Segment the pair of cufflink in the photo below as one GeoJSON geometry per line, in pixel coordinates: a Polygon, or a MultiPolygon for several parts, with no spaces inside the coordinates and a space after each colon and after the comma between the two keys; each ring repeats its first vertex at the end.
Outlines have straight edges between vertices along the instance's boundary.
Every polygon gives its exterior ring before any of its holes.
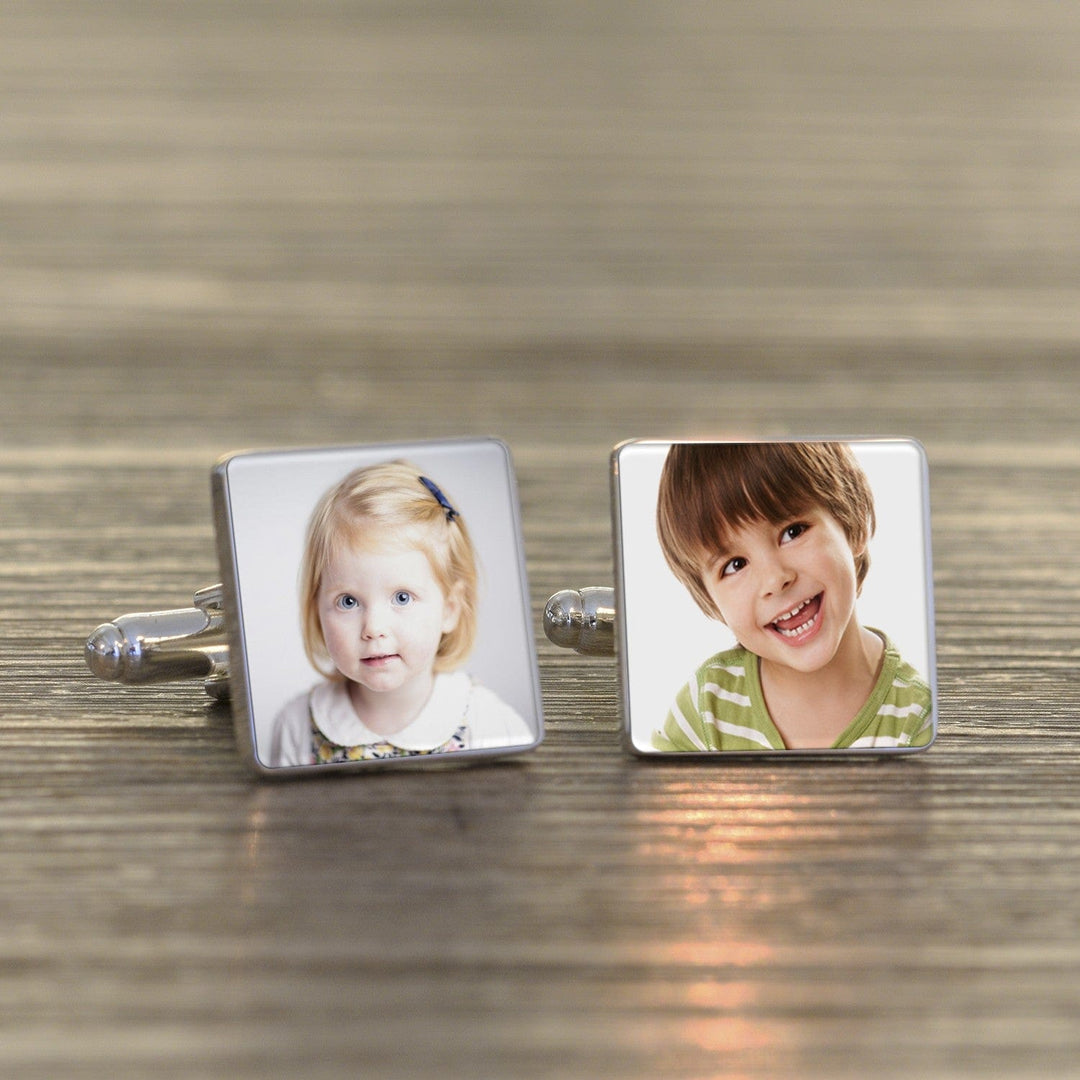
{"type": "MultiPolygon", "coordinates": [[[[493,438],[229,454],[211,470],[211,491],[221,583],[195,593],[193,607],[124,615],[93,630],[86,643],[85,660],[95,676],[130,684],[201,678],[208,695],[230,705],[240,754],[263,777],[365,769],[382,764],[500,756],[534,749],[543,739],[543,716],[515,474],[508,447],[493,438]]],[[[615,448],[611,460],[615,585],[560,590],[547,601],[542,622],[549,641],[584,654],[616,656],[625,747],[644,756],[911,752],[930,744],[936,732],[936,690],[927,461],[921,446],[909,439],[815,439],[707,442],[630,441],[615,448]]]]}

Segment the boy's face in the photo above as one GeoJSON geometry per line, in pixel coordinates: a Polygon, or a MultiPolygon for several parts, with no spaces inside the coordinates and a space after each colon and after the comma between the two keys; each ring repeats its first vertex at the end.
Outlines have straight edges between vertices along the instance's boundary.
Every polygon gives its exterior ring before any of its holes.
{"type": "Polygon", "coordinates": [[[345,546],[332,557],[323,576],[317,599],[319,619],[328,653],[338,671],[358,686],[373,692],[422,691],[430,681],[441,637],[456,625],[460,608],[454,599],[446,597],[434,576],[426,553],[416,549],[351,549],[345,546]]]}
{"type": "Polygon", "coordinates": [[[847,629],[853,624],[857,591],[855,555],[841,526],[827,510],[814,508],[779,527],[765,521],[755,521],[732,532],[727,546],[705,568],[703,577],[706,590],[741,645],[765,660],[805,672],[818,671],[832,660],[847,629]]]}

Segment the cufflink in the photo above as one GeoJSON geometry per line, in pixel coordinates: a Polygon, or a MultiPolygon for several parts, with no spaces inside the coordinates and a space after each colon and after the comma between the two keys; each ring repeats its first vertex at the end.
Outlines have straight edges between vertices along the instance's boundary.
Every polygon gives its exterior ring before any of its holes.
{"type": "Polygon", "coordinates": [[[87,665],[98,678],[132,684],[200,678],[208,695],[231,707],[239,752],[260,776],[280,776],[504,755],[532,749],[544,737],[538,668],[533,640],[517,487],[509,449],[496,439],[462,439],[305,450],[246,452],[227,455],[211,471],[211,492],[221,583],[197,591],[191,607],[123,615],[94,629],[84,646],[87,665]]]}
{"type": "Polygon", "coordinates": [[[784,439],[750,442],[682,442],[632,441],[614,448],[611,463],[615,586],[562,590],[547,600],[544,631],[552,643],[589,655],[616,655],[625,745],[638,755],[830,754],[911,752],[929,747],[936,735],[937,709],[928,471],[924,449],[912,439],[784,439]]]}

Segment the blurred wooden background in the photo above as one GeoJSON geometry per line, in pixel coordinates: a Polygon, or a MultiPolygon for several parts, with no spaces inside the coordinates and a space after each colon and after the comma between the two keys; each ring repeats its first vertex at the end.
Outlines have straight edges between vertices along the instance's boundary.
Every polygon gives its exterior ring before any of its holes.
{"type": "Polygon", "coordinates": [[[597,0],[183,0],[7,0],[0,12],[0,1066],[6,1077],[1059,1077],[1080,1074],[1080,751],[1077,747],[1080,633],[1080,374],[1080,8],[1047,0],[652,2],[597,0]],[[517,456],[535,611],[556,588],[611,581],[606,469],[610,446],[625,437],[741,434],[910,434],[926,443],[932,470],[941,708],[939,745],[913,761],[680,765],[631,760],[619,749],[613,664],[540,646],[548,741],[528,758],[491,767],[268,785],[250,781],[233,751],[230,721],[191,685],[127,690],[92,680],[80,657],[88,630],[123,611],[179,606],[217,577],[207,491],[210,465],[225,450],[466,434],[501,435],[517,456]]]}

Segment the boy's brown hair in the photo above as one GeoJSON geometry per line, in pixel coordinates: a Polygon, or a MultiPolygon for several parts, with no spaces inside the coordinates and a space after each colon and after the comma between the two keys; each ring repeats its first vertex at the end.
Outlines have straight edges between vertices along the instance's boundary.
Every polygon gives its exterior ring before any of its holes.
{"type": "Polygon", "coordinates": [[[657,532],[667,563],[707,616],[720,619],[721,615],[705,588],[702,571],[714,555],[725,547],[732,531],[757,520],[783,526],[814,506],[828,511],[840,524],[855,554],[857,589],[861,587],[870,566],[867,545],[876,525],[873,498],[868,482],[849,447],[841,442],[777,442],[749,443],[676,443],[671,446],[662,470],[657,507],[657,532]]]}

